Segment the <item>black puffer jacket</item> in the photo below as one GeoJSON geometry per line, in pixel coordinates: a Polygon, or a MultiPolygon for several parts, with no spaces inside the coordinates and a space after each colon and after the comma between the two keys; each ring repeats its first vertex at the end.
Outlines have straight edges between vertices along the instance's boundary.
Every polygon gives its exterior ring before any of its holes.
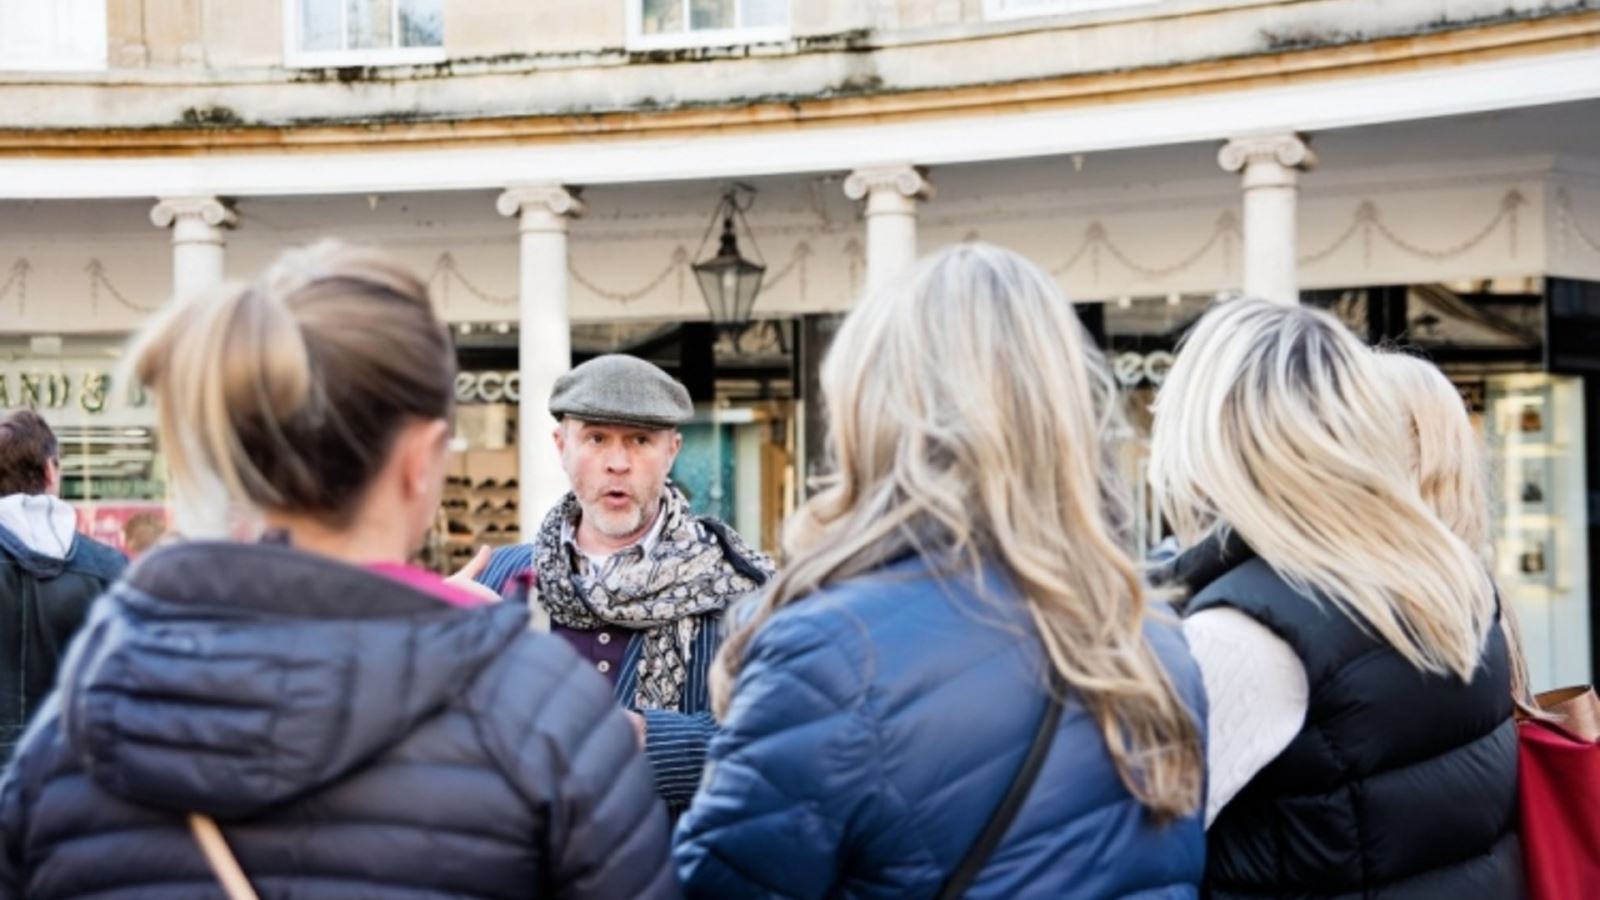
{"type": "Polygon", "coordinates": [[[666,821],[632,728],[612,704],[608,686],[558,638],[528,633],[526,610],[511,603],[463,610],[387,578],[277,545],[188,544],[146,556],[96,608],[63,669],[59,690],[30,729],[0,791],[0,897],[192,898],[222,895],[184,823],[189,810],[214,815],[259,894],[274,898],[615,897],[675,896],[666,821]]]}
{"type": "Polygon", "coordinates": [[[1310,703],[1301,733],[1226,806],[1208,831],[1207,886],[1211,898],[1426,898],[1514,900],[1523,895],[1522,859],[1516,830],[1517,744],[1511,697],[1508,646],[1500,628],[1492,627],[1472,681],[1418,671],[1400,654],[1327,602],[1315,602],[1295,589],[1235,537],[1220,544],[1201,545],[1178,559],[1169,571],[1192,591],[1185,615],[1226,605],[1251,616],[1288,644],[1306,667],[1310,703]]]}
{"type": "Polygon", "coordinates": [[[84,621],[90,605],[126,567],[126,560],[118,551],[80,535],[73,535],[65,555],[58,557],[37,551],[8,529],[0,525],[0,765],[8,760],[28,721],[51,690],[67,645],[84,621]]]}

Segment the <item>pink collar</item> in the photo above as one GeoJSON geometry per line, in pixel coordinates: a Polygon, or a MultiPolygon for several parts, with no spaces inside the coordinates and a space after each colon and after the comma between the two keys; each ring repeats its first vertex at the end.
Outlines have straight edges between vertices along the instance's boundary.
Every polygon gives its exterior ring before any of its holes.
{"type": "Polygon", "coordinates": [[[469,608],[485,605],[486,601],[472,594],[451,585],[445,579],[433,572],[406,564],[390,563],[376,563],[365,566],[366,570],[399,582],[424,593],[429,594],[454,607],[469,608]]]}

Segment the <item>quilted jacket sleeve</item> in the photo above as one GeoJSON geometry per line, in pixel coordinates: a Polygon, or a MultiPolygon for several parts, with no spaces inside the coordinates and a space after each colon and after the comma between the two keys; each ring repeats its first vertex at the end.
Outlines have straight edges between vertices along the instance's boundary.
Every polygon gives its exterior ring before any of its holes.
{"type": "Polygon", "coordinates": [[[870,699],[857,664],[838,633],[796,616],[781,616],[768,623],[752,643],[725,723],[710,745],[707,772],[699,794],[678,827],[675,857],[687,897],[822,897],[831,894],[850,843],[850,823],[861,818],[856,812],[874,803],[878,783],[874,731],[868,709],[870,699]]]}
{"type": "Polygon", "coordinates": [[[558,637],[529,634],[517,643],[495,678],[474,694],[474,707],[494,756],[545,825],[540,840],[547,881],[555,896],[567,898],[673,898],[679,895],[672,868],[667,817],[655,790],[649,764],[639,751],[636,733],[614,702],[608,684],[558,637]]]}

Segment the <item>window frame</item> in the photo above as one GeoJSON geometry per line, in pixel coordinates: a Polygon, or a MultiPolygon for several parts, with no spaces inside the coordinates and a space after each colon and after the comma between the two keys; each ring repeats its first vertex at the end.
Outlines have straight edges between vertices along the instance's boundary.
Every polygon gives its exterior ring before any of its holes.
{"type": "MultiPolygon", "coordinates": [[[[26,54],[0,53],[0,73],[43,72],[106,72],[109,66],[108,12],[105,2],[94,2],[83,4],[93,10],[92,14],[99,27],[94,45],[86,55],[63,58],[59,53],[46,56],[31,56],[26,54]]],[[[0,0],[0,4],[6,3],[38,9],[44,5],[35,0],[0,0]]],[[[75,17],[76,22],[84,21],[75,17]]]]}
{"type": "MultiPolygon", "coordinates": [[[[785,0],[789,21],[780,26],[742,27],[696,30],[691,28],[668,34],[644,34],[643,29],[643,0],[625,0],[627,15],[626,48],[630,50],[660,50],[739,46],[760,43],[782,42],[791,39],[793,32],[792,24],[794,0],[785,0]]],[[[675,0],[685,6],[685,22],[689,20],[688,0],[675,0]]],[[[742,15],[740,1],[736,0],[734,6],[736,19],[742,15]]]]}
{"type": "Polygon", "coordinates": [[[1006,0],[984,0],[983,9],[985,21],[1012,21],[1025,19],[1054,17],[1156,4],[1162,0],[1054,0],[1054,7],[1037,9],[1007,10],[1003,7],[1006,0]]]}
{"type": "MultiPolygon", "coordinates": [[[[359,66],[389,66],[422,65],[443,62],[447,59],[444,34],[439,45],[426,47],[397,47],[308,51],[300,49],[301,0],[284,0],[284,65],[290,68],[317,68],[359,66]]],[[[348,41],[348,3],[340,2],[341,40],[348,41]]],[[[399,29],[399,0],[393,4],[392,32],[398,41],[399,29]]]]}

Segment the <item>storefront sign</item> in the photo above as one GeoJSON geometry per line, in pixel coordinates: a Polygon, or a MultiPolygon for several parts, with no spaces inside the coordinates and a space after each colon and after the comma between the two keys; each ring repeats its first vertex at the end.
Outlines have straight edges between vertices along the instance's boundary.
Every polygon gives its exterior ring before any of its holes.
{"type": "MultiPolygon", "coordinates": [[[[112,375],[102,370],[32,367],[23,367],[9,370],[0,369],[0,409],[26,407],[42,411],[74,409],[93,415],[103,414],[114,401],[112,375]]],[[[123,405],[130,407],[142,407],[148,405],[148,397],[143,390],[135,387],[126,392],[123,405]]]]}
{"type": "Polygon", "coordinates": [[[1114,357],[1111,364],[1113,372],[1117,380],[1123,387],[1132,388],[1147,382],[1157,386],[1163,383],[1174,362],[1173,354],[1166,351],[1156,351],[1149,353],[1125,352],[1114,357]]]}
{"type": "Polygon", "coordinates": [[[518,404],[520,400],[520,373],[515,371],[507,372],[488,371],[484,372],[461,372],[455,378],[455,399],[459,404],[518,404]]]}

